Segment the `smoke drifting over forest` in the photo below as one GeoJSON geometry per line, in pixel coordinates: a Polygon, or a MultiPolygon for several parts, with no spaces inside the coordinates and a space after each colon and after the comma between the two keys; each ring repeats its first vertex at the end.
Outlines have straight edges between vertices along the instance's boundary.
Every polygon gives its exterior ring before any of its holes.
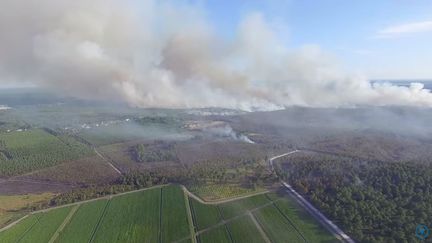
{"type": "Polygon", "coordinates": [[[385,105],[432,106],[432,93],[416,82],[407,87],[389,84],[371,84],[366,77],[347,74],[340,69],[331,56],[317,46],[305,46],[295,50],[285,45],[260,13],[248,13],[239,24],[236,35],[231,39],[221,38],[212,28],[200,7],[192,4],[164,1],[140,1],[139,5],[132,1],[98,0],[87,1],[81,0],[0,0],[0,82],[30,83],[75,97],[124,101],[134,106],[145,107],[222,107],[249,110],[271,110],[294,105],[317,107],[334,107],[364,105],[385,105]]]}

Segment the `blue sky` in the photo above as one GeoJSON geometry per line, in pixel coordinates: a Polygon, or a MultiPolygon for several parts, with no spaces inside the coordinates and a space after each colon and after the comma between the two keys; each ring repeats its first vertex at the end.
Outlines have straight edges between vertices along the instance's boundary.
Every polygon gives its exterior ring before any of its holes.
{"type": "Polygon", "coordinates": [[[428,0],[285,0],[243,0],[234,0],[230,1],[220,0],[203,0],[198,2],[203,6],[207,17],[216,30],[228,38],[234,34],[238,24],[245,15],[251,12],[261,12],[269,22],[277,26],[278,33],[288,47],[295,48],[309,44],[319,45],[323,50],[332,53],[348,71],[364,73],[373,79],[388,78],[396,79],[400,78],[427,79],[432,79],[432,1],[428,0]]]}

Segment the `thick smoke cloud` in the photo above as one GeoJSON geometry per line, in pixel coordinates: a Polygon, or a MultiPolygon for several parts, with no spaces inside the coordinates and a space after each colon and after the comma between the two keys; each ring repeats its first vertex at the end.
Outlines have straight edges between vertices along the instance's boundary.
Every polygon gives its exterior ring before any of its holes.
{"type": "Polygon", "coordinates": [[[318,107],[332,107],[366,105],[397,105],[432,106],[432,94],[420,84],[413,84],[409,87],[400,87],[389,84],[370,84],[365,77],[347,75],[339,69],[331,56],[316,46],[306,46],[297,50],[293,50],[285,46],[259,13],[250,13],[239,23],[237,35],[229,40],[219,37],[212,29],[200,7],[175,1],[159,1],[73,0],[0,0],[0,77],[0,81],[29,82],[59,92],[78,97],[124,101],[134,106],[145,107],[222,107],[249,110],[269,110],[294,105],[318,107]]]}

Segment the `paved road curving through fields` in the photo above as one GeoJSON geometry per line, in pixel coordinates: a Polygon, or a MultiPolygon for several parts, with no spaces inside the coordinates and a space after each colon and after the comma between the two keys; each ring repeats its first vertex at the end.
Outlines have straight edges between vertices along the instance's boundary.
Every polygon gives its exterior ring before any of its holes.
{"type": "MultiPolygon", "coordinates": [[[[352,243],[356,243],[353,239],[345,233],[336,225],[311,204],[302,196],[294,190],[292,186],[282,180],[280,181],[286,189],[289,194],[302,206],[309,212],[326,228],[338,239],[343,242],[352,243]]],[[[276,159],[284,157],[302,151],[300,150],[295,150],[290,152],[275,156],[269,159],[269,164],[272,171],[275,172],[273,162],[276,159]]]]}

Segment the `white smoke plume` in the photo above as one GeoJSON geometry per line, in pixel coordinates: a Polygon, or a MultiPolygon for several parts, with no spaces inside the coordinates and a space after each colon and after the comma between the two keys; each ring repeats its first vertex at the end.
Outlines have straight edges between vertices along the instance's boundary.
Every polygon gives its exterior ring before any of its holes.
{"type": "Polygon", "coordinates": [[[270,110],[295,105],[318,107],[331,107],[365,105],[397,105],[432,106],[432,93],[420,84],[413,84],[409,87],[401,87],[388,84],[372,84],[364,77],[347,75],[339,69],[331,56],[316,46],[306,46],[295,51],[282,44],[260,13],[250,13],[239,23],[237,35],[231,39],[223,39],[213,31],[200,7],[181,1],[160,1],[144,0],[140,1],[96,0],[0,0],[0,82],[29,82],[59,92],[78,97],[124,101],[134,106],[145,107],[166,107],[179,108],[222,107],[246,110],[270,110]]]}
{"type": "Polygon", "coordinates": [[[218,137],[224,137],[239,141],[241,141],[247,143],[254,144],[255,142],[245,135],[236,133],[230,125],[226,123],[219,123],[218,125],[214,126],[210,126],[206,128],[203,129],[203,131],[218,137]]]}

